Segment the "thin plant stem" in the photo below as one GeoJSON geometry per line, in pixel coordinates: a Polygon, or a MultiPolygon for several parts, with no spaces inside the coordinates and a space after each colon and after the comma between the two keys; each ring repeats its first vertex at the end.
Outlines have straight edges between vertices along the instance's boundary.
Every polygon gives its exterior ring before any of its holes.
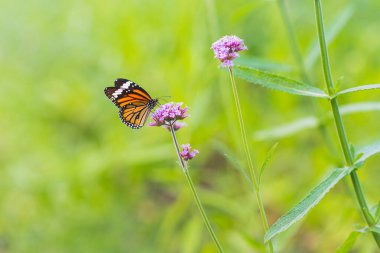
{"type": "Polygon", "coordinates": [[[202,204],[198,195],[196,191],[190,175],[187,166],[187,162],[182,159],[174,129],[172,124],[169,125],[169,126],[171,134],[179,161],[185,175],[187,181],[189,185],[194,198],[203,220],[206,226],[208,231],[212,238],[217,248],[220,253],[224,253],[224,252],[218,240],[209,220],[205,212],[202,204]]]}
{"type": "Polygon", "coordinates": [[[178,144],[177,139],[175,135],[175,130],[174,132],[173,124],[170,124],[169,126],[171,134],[173,140],[177,155],[179,161],[181,166],[184,171],[187,170],[187,166],[186,163],[185,163],[180,155],[179,145],[178,144]]]}
{"type": "MultiPolygon", "coordinates": [[[[254,190],[258,205],[265,233],[269,228],[267,219],[264,206],[261,195],[257,177],[253,166],[252,159],[250,153],[249,145],[247,139],[241,108],[239,99],[236,85],[232,69],[233,68],[229,67],[229,73],[234,97],[239,123],[243,145],[244,150],[246,157],[254,190]]],[[[273,245],[271,240],[269,239],[268,244],[270,252],[273,252],[273,245]]]]}
{"type": "MultiPolygon", "coordinates": [[[[350,150],[348,139],[345,130],[344,126],[339,109],[337,98],[335,94],[334,84],[333,84],[326,43],[323,24],[323,20],[322,9],[320,0],[315,0],[315,7],[318,30],[318,33],[321,51],[322,61],[326,85],[331,99],[330,101],[339,138],[347,166],[354,167],[354,159],[350,150]]],[[[375,226],[375,221],[370,212],[363,193],[360,183],[359,179],[355,170],[350,173],[351,179],[360,208],[365,219],[369,227],[375,226]]],[[[380,248],[380,235],[374,232],[371,232],[374,238],[378,247],[380,248]]]]}

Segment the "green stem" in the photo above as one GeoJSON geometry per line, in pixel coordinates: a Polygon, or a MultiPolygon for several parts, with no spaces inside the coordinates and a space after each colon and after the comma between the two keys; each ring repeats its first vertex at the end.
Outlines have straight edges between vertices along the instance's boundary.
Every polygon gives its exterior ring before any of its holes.
{"type": "MultiPolygon", "coordinates": [[[[244,124],[241,108],[234,76],[231,67],[229,67],[229,73],[234,97],[239,123],[242,138],[243,146],[247,161],[250,173],[251,179],[254,189],[255,194],[259,208],[264,229],[266,233],[269,228],[267,219],[263,203],[260,192],[260,190],[256,174],[255,173],[251,157],[244,124]]],[[[273,252],[273,245],[271,240],[269,239],[268,244],[270,252],[273,252]]]]}
{"type": "Polygon", "coordinates": [[[171,134],[179,161],[184,173],[194,198],[203,220],[219,252],[222,253],[224,252],[218,240],[209,220],[205,212],[202,204],[198,195],[196,191],[187,167],[187,162],[183,160],[180,154],[180,150],[179,147],[172,124],[169,125],[169,126],[171,134]]]}
{"type": "Polygon", "coordinates": [[[174,122],[173,124],[170,124],[169,126],[171,134],[173,140],[177,155],[179,161],[181,166],[184,171],[187,169],[187,165],[183,160],[180,154],[179,146],[177,140],[173,126],[174,122]]]}
{"type": "Polygon", "coordinates": [[[215,244],[219,251],[219,252],[223,253],[224,252],[216,236],[210,223],[204,210],[201,202],[197,194],[195,189],[191,178],[187,169],[186,171],[185,169],[184,173],[188,182],[189,185],[192,191],[193,195],[198,207],[202,217],[211,236],[215,244]]]}
{"type": "MultiPolygon", "coordinates": [[[[324,31],[322,9],[320,0],[315,0],[315,6],[319,40],[320,44],[322,60],[323,67],[325,80],[329,94],[331,98],[330,101],[339,138],[340,143],[343,151],[346,163],[348,166],[353,167],[354,165],[352,154],[350,151],[348,139],[345,130],[343,122],[341,116],[337,99],[335,93],[334,84],[333,84],[326,43],[324,31]]],[[[355,170],[350,174],[350,175],[358,202],[363,215],[369,227],[375,226],[375,221],[370,212],[369,211],[360,183],[359,179],[355,170]]],[[[374,238],[378,247],[380,248],[380,235],[374,232],[371,232],[374,238]]]]}

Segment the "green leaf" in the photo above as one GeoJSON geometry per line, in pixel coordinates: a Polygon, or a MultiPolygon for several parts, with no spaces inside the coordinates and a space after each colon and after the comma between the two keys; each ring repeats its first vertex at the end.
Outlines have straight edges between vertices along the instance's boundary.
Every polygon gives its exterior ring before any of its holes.
{"type": "Polygon", "coordinates": [[[343,243],[336,252],[337,253],[347,253],[351,250],[359,235],[363,233],[359,232],[360,231],[354,231],[349,234],[349,235],[343,243]]]}
{"type": "Polygon", "coordinates": [[[358,166],[365,162],[368,158],[380,152],[380,141],[377,142],[372,144],[368,146],[366,146],[362,148],[357,151],[357,154],[361,154],[361,156],[355,161],[355,165],[358,166]]]}
{"type": "Polygon", "coordinates": [[[354,103],[346,105],[340,107],[340,111],[342,115],[346,115],[354,113],[362,112],[375,111],[380,111],[380,103],[378,102],[363,102],[361,103],[354,103]]]}
{"type": "MultiPolygon", "coordinates": [[[[326,43],[329,44],[333,41],[348,22],[352,16],[354,9],[352,6],[348,6],[340,12],[335,19],[330,27],[327,28],[325,33],[326,43]]],[[[305,65],[307,69],[311,69],[320,55],[320,49],[319,42],[318,38],[315,38],[308,51],[307,57],[306,57],[305,61],[305,65]]]]}
{"type": "Polygon", "coordinates": [[[314,206],[318,204],[323,197],[327,194],[330,189],[334,186],[345,176],[351,172],[354,169],[350,167],[343,168],[339,168],[335,169],[326,177],[310,192],[306,198],[305,198],[289,211],[284,215],[277,220],[269,229],[266,233],[264,239],[265,243],[266,242],[271,239],[278,234],[284,231],[305,216],[314,206]]]}
{"type": "Polygon", "coordinates": [[[380,221],[380,200],[377,205],[377,207],[375,213],[374,212],[375,221],[378,222],[380,221]]]}
{"type": "Polygon", "coordinates": [[[355,157],[357,157],[355,149],[355,146],[352,144],[349,145],[350,149],[351,157],[357,158],[355,157]]]}
{"type": "Polygon", "coordinates": [[[363,155],[363,153],[355,153],[351,156],[354,157],[354,164],[356,164],[356,168],[357,168],[361,167],[362,163],[356,163],[363,155]]]}
{"type": "Polygon", "coordinates": [[[305,83],[300,82],[268,72],[244,66],[234,66],[234,72],[235,76],[242,78],[250,83],[262,86],[266,88],[273,89],[281,91],[292,94],[306,96],[324,98],[329,98],[329,96],[322,90],[305,83]]]}
{"type": "Polygon", "coordinates": [[[380,89],[380,84],[367,84],[369,85],[364,85],[351,88],[340,91],[336,93],[336,97],[337,96],[344,94],[360,91],[375,89],[380,89]]]}
{"type": "MultiPolygon", "coordinates": [[[[321,122],[327,118],[332,118],[330,114],[326,114],[326,115],[319,118],[312,116],[305,117],[276,127],[258,131],[254,133],[254,139],[260,141],[273,139],[277,139],[287,137],[297,133],[303,130],[310,129],[317,127],[321,122]]],[[[360,112],[380,111],[380,102],[365,102],[363,103],[356,103],[344,105],[340,107],[341,113],[343,115],[347,115],[360,112]]]]}
{"type": "Polygon", "coordinates": [[[267,165],[271,159],[278,145],[278,142],[276,142],[271,148],[268,152],[266,156],[262,165],[261,166],[259,175],[259,179],[258,182],[260,187],[262,175],[264,171],[267,166],[267,165]]]}
{"type": "Polygon", "coordinates": [[[263,59],[255,57],[251,57],[241,56],[242,57],[238,57],[235,61],[237,65],[246,66],[244,67],[249,67],[266,71],[281,72],[288,72],[292,71],[292,67],[289,65],[270,61],[266,59],[263,59]]]}
{"type": "Polygon", "coordinates": [[[380,235],[380,225],[378,224],[370,227],[369,226],[369,230],[372,232],[376,233],[380,235]]]}

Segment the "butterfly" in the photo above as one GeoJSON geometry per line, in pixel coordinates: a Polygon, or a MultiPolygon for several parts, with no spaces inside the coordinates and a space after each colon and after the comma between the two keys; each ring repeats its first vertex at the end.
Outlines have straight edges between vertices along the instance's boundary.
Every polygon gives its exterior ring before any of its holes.
{"type": "Polygon", "coordinates": [[[123,123],[130,127],[134,129],[138,129],[142,127],[145,123],[149,115],[152,110],[158,103],[158,99],[152,99],[150,95],[141,87],[132,81],[125,79],[119,78],[114,81],[114,87],[106,87],[104,91],[106,95],[119,109],[119,116],[123,123]]]}

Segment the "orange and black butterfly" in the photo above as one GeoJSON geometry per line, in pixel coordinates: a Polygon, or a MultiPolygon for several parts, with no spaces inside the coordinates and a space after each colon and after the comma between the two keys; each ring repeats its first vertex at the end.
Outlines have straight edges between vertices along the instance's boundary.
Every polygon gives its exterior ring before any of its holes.
{"type": "Polygon", "coordinates": [[[135,129],[141,128],[145,123],[151,111],[158,103],[158,99],[152,99],[151,97],[145,90],[135,83],[131,81],[126,79],[119,78],[114,81],[114,87],[106,87],[104,91],[106,95],[119,109],[119,116],[123,123],[132,128],[135,129]]]}

